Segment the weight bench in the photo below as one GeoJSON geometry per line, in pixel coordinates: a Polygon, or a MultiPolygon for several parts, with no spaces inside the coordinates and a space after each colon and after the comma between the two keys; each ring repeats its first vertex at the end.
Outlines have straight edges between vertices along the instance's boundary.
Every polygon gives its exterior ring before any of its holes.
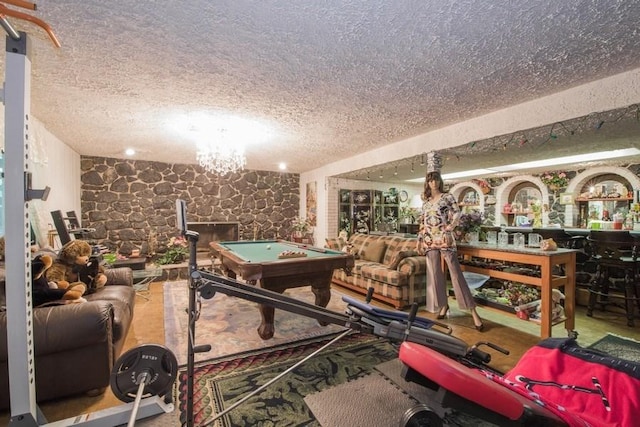
{"type": "MultiPolygon", "coordinates": [[[[453,408],[501,426],[625,426],[638,425],[634,419],[640,411],[640,364],[609,356],[599,352],[581,347],[571,338],[548,338],[526,352],[515,367],[503,376],[486,370],[467,367],[432,349],[415,343],[403,342],[400,348],[399,357],[403,364],[403,378],[437,391],[442,407],[453,408]]],[[[408,410],[403,420],[405,426],[425,426],[442,425],[436,414],[424,405],[408,410]]]]}

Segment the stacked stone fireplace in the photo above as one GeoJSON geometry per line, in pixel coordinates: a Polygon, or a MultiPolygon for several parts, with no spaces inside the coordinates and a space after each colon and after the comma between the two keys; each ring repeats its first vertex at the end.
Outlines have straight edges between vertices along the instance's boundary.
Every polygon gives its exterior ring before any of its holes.
{"type": "Polygon", "coordinates": [[[207,252],[210,250],[209,243],[211,242],[224,241],[235,241],[239,240],[240,222],[189,222],[187,225],[188,230],[199,233],[199,237],[197,245],[197,252],[207,252]]]}

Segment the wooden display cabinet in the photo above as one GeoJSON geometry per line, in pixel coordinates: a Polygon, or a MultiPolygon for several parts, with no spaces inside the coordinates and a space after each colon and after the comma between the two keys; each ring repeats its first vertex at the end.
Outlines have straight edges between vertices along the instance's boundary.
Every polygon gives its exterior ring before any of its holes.
{"type": "Polygon", "coordinates": [[[341,189],[339,192],[339,211],[338,209],[339,222],[338,226],[339,230],[346,230],[349,234],[356,233],[367,233],[377,230],[383,224],[397,224],[399,209],[397,194],[393,193],[388,193],[377,190],[353,190],[341,189]]]}

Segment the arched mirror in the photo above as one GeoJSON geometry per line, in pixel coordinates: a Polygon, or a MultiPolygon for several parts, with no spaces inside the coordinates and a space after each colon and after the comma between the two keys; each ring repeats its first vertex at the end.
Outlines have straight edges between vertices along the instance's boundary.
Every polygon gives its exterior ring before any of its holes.
{"type": "Polygon", "coordinates": [[[621,222],[624,220],[629,212],[631,202],[633,199],[632,187],[626,179],[616,174],[602,174],[588,181],[585,185],[576,201],[578,206],[578,226],[583,228],[586,227],[600,227],[607,228],[600,222],[613,222],[612,227],[617,229],[622,228],[621,222]]]}

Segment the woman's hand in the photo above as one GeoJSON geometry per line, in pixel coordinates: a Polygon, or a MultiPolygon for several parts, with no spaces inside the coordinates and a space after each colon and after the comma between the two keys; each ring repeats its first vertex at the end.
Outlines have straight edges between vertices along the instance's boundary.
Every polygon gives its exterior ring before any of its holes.
{"type": "Polygon", "coordinates": [[[416,247],[416,252],[420,255],[425,255],[426,253],[424,246],[424,237],[422,233],[419,233],[418,236],[416,247]]]}

